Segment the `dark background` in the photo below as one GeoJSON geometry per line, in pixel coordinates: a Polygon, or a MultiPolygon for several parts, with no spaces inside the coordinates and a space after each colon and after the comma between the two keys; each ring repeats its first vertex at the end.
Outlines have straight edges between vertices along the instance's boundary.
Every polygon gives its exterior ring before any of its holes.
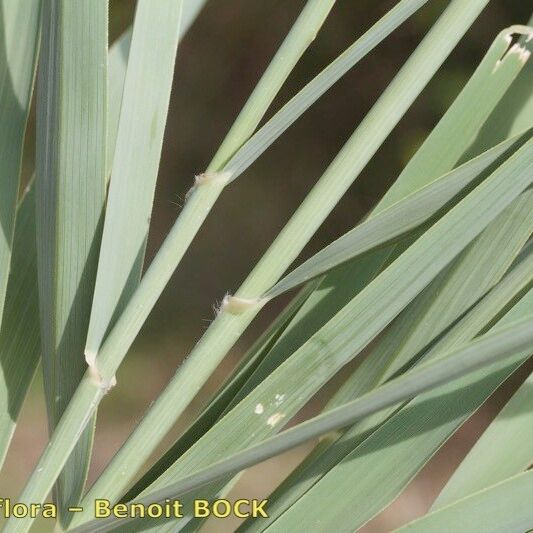
{"type": "MultiPolygon", "coordinates": [[[[100,414],[91,479],[103,467],[213,318],[213,304],[239,285],[427,31],[448,1],[432,0],[338,82],[249,169],[224,192],[153,311],[118,376],[118,386],[104,402],[100,414]]],[[[300,0],[210,0],[180,45],[153,214],[147,257],[149,263],[177,215],[194,175],[205,169],[230,126],[305,2],[300,0]]],[[[303,253],[307,256],[355,225],[385,191],[466,82],[497,33],[508,25],[528,22],[533,3],[526,0],[493,0],[343,199],[303,253]]],[[[397,3],[391,0],[338,0],[313,45],[309,48],[272,105],[274,111],[397,3]]],[[[387,531],[424,512],[443,483],[511,389],[507,387],[453,438],[395,504],[367,526],[366,531],[387,531]]],[[[2,491],[15,495],[41,450],[47,433],[39,379],[27,401],[6,468],[8,486],[2,486],[2,491]]],[[[303,447],[248,471],[233,493],[263,498],[310,447],[303,447]]],[[[238,344],[184,418],[193,416],[239,357],[243,350],[279,309],[283,301],[268,308],[238,344]]],[[[133,19],[134,1],[111,0],[110,39],[114,40],[133,19]]],[[[32,144],[34,125],[30,122],[25,170],[28,175],[33,167],[32,144]]],[[[233,526],[228,520],[209,525],[211,531],[229,531],[233,526]]],[[[304,409],[303,417],[317,411],[320,398],[304,409]]],[[[187,423],[183,419],[175,433],[187,423]]]]}

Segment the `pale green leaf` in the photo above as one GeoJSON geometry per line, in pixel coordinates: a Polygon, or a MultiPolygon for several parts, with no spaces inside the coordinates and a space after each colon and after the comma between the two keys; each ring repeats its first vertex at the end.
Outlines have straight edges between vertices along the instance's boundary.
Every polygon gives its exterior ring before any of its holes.
{"type": "Polygon", "coordinates": [[[440,533],[444,531],[483,531],[483,533],[522,533],[533,529],[533,509],[531,505],[531,495],[533,491],[533,470],[513,477],[474,494],[438,511],[426,515],[420,519],[410,523],[396,531],[404,533],[440,533]]]}
{"type": "MultiPolygon", "coordinates": [[[[208,194],[194,194],[187,203],[184,213],[189,212],[185,217],[185,222],[176,229],[166,241],[150,268],[141,289],[136,291],[137,299],[133,298],[127,308],[137,316],[136,320],[126,317],[123,321],[126,338],[120,342],[125,351],[120,351],[117,361],[122,358],[156,300],[200,224],[206,216],[212,199],[213,203],[221,190],[215,185],[214,190],[210,188],[199,188],[208,194]],[[180,246],[175,246],[173,239],[177,233],[180,246]],[[181,229],[188,235],[187,239],[181,239],[181,229]],[[193,213],[192,227],[186,218],[193,213]]],[[[39,499],[44,499],[67,459],[83,429],[89,423],[92,414],[105,392],[105,387],[99,386],[88,372],[63,418],[63,422],[56,429],[51,438],[51,442],[44,452],[42,460],[52,468],[53,472],[38,466],[34,473],[36,478],[28,480],[27,487],[30,493],[42,494],[39,499]],[[84,413],[75,407],[78,403],[84,413]]],[[[251,97],[255,105],[247,107],[251,115],[260,120],[296,62],[311,42],[332,6],[332,1],[310,0],[265,74],[251,97]]],[[[234,137],[241,144],[253,133],[240,126],[247,123],[249,127],[255,127],[249,119],[247,111],[239,116],[235,126],[243,138],[234,137]]],[[[27,531],[34,519],[29,516],[7,525],[7,529],[12,528],[27,531]]],[[[113,376],[107,376],[106,368],[98,360],[99,370],[107,383],[113,376]]]]}
{"type": "Polygon", "coordinates": [[[321,275],[346,262],[371,250],[391,243],[422,224],[426,223],[468,186],[509,150],[509,153],[530,137],[532,133],[531,129],[526,135],[513,138],[506,141],[410,194],[360,224],[323,249],[287,275],[264,294],[265,298],[273,298],[297,286],[321,275]]]}
{"type": "MultiPolygon", "coordinates": [[[[86,368],[83,352],[95,279],[105,195],[106,98],[107,72],[107,0],[96,0],[89,4],[83,0],[48,0],[43,3],[42,38],[38,81],[37,104],[36,177],[37,247],[42,352],[45,390],[51,432],[66,408],[86,368]]],[[[83,488],[88,467],[92,437],[92,427],[88,427],[56,486],[56,496],[61,512],[70,504],[76,504],[83,488]]]]}
{"type": "Polygon", "coordinates": [[[168,467],[203,435],[223,414],[235,400],[237,393],[241,393],[243,385],[261,362],[272,346],[283,332],[290,320],[315,288],[316,284],[310,283],[300,291],[277,317],[271,325],[253,344],[246,353],[230,378],[219,390],[203,412],[175,443],[171,447],[128,492],[123,499],[127,500],[132,499],[158,478],[168,467]]]}
{"type": "MultiPolygon", "coordinates": [[[[328,404],[328,408],[347,401],[368,390],[390,376],[472,305],[489,288],[498,281],[531,231],[533,198],[527,194],[489,226],[482,237],[474,244],[415,301],[395,322],[362,364],[328,404]],[[513,243],[508,238],[508,234],[517,238],[513,243]]],[[[469,116],[470,123],[477,121],[478,129],[490,112],[491,106],[482,110],[472,102],[478,99],[478,93],[491,86],[494,67],[500,60],[496,52],[507,46],[506,37],[515,31],[527,34],[527,28],[514,27],[498,37],[472,79],[434,131],[404,170],[398,181],[403,181],[404,185],[395,187],[398,191],[409,192],[411,185],[433,176],[435,166],[452,165],[460,158],[461,151],[467,148],[475,128],[470,130],[469,136],[463,137],[463,128],[455,126],[462,123],[464,116],[469,116]],[[467,91],[469,86],[475,90],[467,91]]],[[[316,316],[323,321],[342,304],[349,294],[373,277],[372,264],[368,259],[340,269],[325,279],[323,289],[302,308],[300,320],[292,337],[293,345],[316,328],[316,316]],[[328,306],[326,313],[320,316],[324,300],[328,306]]],[[[348,432],[344,440],[327,450],[336,437],[322,441],[317,448],[278,489],[271,498],[271,520],[286,509],[358,443],[353,432],[348,432]]],[[[249,528],[260,529],[267,527],[262,521],[250,522],[249,528]]],[[[502,59],[515,64],[518,55],[507,53],[502,59]]],[[[516,75],[514,71],[508,81],[512,81],[516,75]]],[[[497,130],[492,130],[498,143],[497,130]]],[[[513,116],[512,110],[506,109],[509,116],[513,116]]],[[[372,258],[375,263],[379,264],[379,258],[372,258]]],[[[492,108],[499,101],[494,98],[492,108]]],[[[508,100],[501,103],[508,107],[508,100]]]]}
{"type": "Polygon", "coordinates": [[[244,144],[223,168],[231,174],[231,179],[235,179],[243,172],[307,110],[345,74],[415,12],[426,4],[428,0],[401,0],[377,22],[339,56],[325,68],[302,89],[244,144]]]}
{"type": "Polygon", "coordinates": [[[0,3],[0,77],[2,81],[0,88],[0,220],[1,227],[0,246],[0,323],[1,323],[9,271],[17,201],[19,189],[23,145],[32,92],[37,55],[39,30],[40,0],[29,0],[22,2],[3,0],[0,3]]]}
{"type": "MultiPolygon", "coordinates": [[[[533,347],[533,313],[526,317],[479,338],[458,350],[444,354],[439,358],[419,366],[360,398],[311,419],[264,441],[226,458],[199,472],[184,477],[181,481],[148,494],[144,497],[134,500],[145,504],[177,498],[230,473],[234,473],[299,445],[308,440],[348,425],[364,417],[424,392],[433,390],[482,369],[494,367],[509,359],[522,362],[533,347]]],[[[86,531],[109,531],[112,525],[122,526],[135,520],[126,520],[118,522],[112,518],[91,523],[73,530],[80,533],[86,531]]],[[[329,531],[330,522],[325,528],[320,526],[318,530],[329,531]]],[[[280,531],[297,531],[296,527],[280,531]]],[[[321,512],[319,505],[317,511],[321,512]]]]}
{"type": "MultiPolygon", "coordinates": [[[[305,528],[314,527],[320,522],[339,531],[354,531],[363,525],[393,500],[429,459],[457,429],[519,365],[532,351],[530,347],[513,362],[501,362],[489,373],[484,369],[449,384],[420,395],[391,417],[365,439],[364,427],[360,429],[360,443],[336,466],[331,470],[268,529],[287,532],[296,523],[305,528]],[[318,513],[317,502],[322,501],[326,494],[332,504],[318,513]],[[353,484],[352,479],[358,479],[358,484],[353,484]]],[[[533,313],[533,291],[529,291],[498,323],[497,327],[504,327],[533,313]]]]}
{"type": "Polygon", "coordinates": [[[527,168],[533,158],[533,140],[530,140],[480,185],[432,227],[307,342],[267,378],[218,423],[149,488],[150,492],[163,486],[171,484],[185,475],[265,438],[279,430],[329,378],[353,358],[448,264],[482,231],[485,226],[505,208],[505,204],[498,206],[504,195],[511,194],[511,181],[523,179],[523,183],[515,194],[532,180],[527,168]],[[246,428],[246,433],[235,431],[238,427],[246,428]],[[262,405],[261,414],[257,414],[257,405],[262,405]]]}
{"type": "Polygon", "coordinates": [[[486,430],[453,474],[432,506],[432,510],[438,510],[472,494],[504,480],[525,470],[533,463],[533,396],[532,392],[533,378],[532,373],[513,395],[486,430]]]}
{"type": "Polygon", "coordinates": [[[5,311],[0,333],[0,468],[4,461],[27,390],[35,373],[39,359],[40,351],[36,253],[35,226],[35,196],[33,187],[25,196],[17,212],[15,233],[11,261],[11,270],[7,287],[5,311]]]}
{"type": "Polygon", "coordinates": [[[125,79],[111,175],[95,290],[86,347],[87,352],[96,354],[114,315],[122,309],[138,284],[142,267],[168,108],[178,41],[182,1],[161,0],[155,10],[149,0],[141,0],[137,5],[125,79]],[[117,253],[117,243],[120,243],[120,253],[117,253]],[[158,36],[157,40],[153,38],[155,32],[158,36]]]}
{"type": "MultiPolygon", "coordinates": [[[[276,282],[330,212],[422,90],[488,1],[484,0],[469,1],[455,0],[449,7],[405,64],[387,89],[347,142],[273,244],[237,292],[237,297],[254,300],[276,282]]],[[[196,393],[260,309],[261,305],[252,305],[244,313],[236,315],[229,312],[221,312],[162,394],[158,398],[137,428],[89,492],[89,497],[104,491],[113,500],[120,495],[122,482],[126,483],[135,466],[140,467],[156,444],[170,428],[196,393]],[[126,472],[125,465],[130,469],[118,484],[115,472],[126,472]]],[[[138,290],[102,348],[101,360],[104,373],[108,373],[118,365],[135,334],[135,328],[141,324],[167,277],[163,272],[169,272],[182,252],[183,244],[178,223],[172,230],[144,277],[138,290]]],[[[206,194],[218,195],[217,188],[200,186],[197,191],[208,191],[201,195],[193,194],[185,205],[185,211],[198,209],[206,194]]]]}
{"type": "MultiPolygon", "coordinates": [[[[439,123],[410,161],[397,180],[396,190],[408,194],[417,190],[416,184],[429,183],[450,170],[470,143],[505,92],[501,89],[508,86],[516,77],[516,69],[520,64],[515,55],[506,54],[503,60],[508,63],[508,67],[494,72],[494,68],[507,48],[510,31],[506,30],[498,36],[469,82],[439,123]],[[487,105],[477,103],[473,105],[472,100],[479,101],[482,93],[487,105]],[[464,128],[464,119],[468,124],[464,128]]],[[[288,327],[284,336],[265,361],[263,373],[276,367],[285,357],[304,343],[311,335],[348,302],[378,273],[381,268],[405,247],[405,243],[394,252],[390,249],[380,250],[342,266],[328,274],[288,327]]],[[[387,194],[369,216],[369,220],[401,198],[398,193],[391,197],[387,194]]],[[[492,144],[504,139],[504,134],[492,144]]],[[[515,27],[512,31],[526,31],[515,27]]],[[[255,383],[263,379],[259,375],[255,383]]]]}
{"type": "MultiPolygon", "coordinates": [[[[367,436],[369,432],[374,430],[393,413],[393,408],[351,428],[344,433],[333,434],[321,441],[311,453],[277,489],[269,498],[269,519],[264,521],[247,521],[245,530],[261,530],[268,526],[268,522],[273,521],[288,508],[322,477],[337,464],[367,436]]],[[[520,298],[523,292],[533,282],[533,247],[529,246],[517,263],[504,278],[489,294],[452,328],[424,355],[424,359],[429,359],[439,354],[459,347],[473,338],[505,311],[507,307],[520,298]]],[[[369,390],[378,383],[383,382],[383,374],[378,361],[367,357],[354,375],[358,378],[350,385],[341,388],[328,404],[327,408],[333,408],[369,390]]]]}
{"type": "Polygon", "coordinates": [[[273,99],[303,53],[313,41],[333,6],[336,0],[308,0],[301,13],[277,52],[275,57],[269,65],[235,121],[208,167],[207,171],[217,171],[222,170],[228,160],[243,144],[252,135],[273,99]]]}
{"type": "MultiPolygon", "coordinates": [[[[132,28],[128,28],[113,44],[110,48],[109,52],[108,67],[109,73],[108,84],[108,141],[107,145],[108,165],[107,175],[110,175],[114,154],[118,127],[129,53],[131,44],[132,28]]],[[[207,0],[187,0],[182,7],[181,21],[179,27],[179,32],[178,41],[182,39],[196,19],[207,0]]]]}

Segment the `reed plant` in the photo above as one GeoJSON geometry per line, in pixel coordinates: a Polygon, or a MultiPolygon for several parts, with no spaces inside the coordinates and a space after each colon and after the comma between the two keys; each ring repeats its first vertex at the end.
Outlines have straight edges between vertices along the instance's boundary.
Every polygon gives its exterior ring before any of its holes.
{"type": "MultiPolygon", "coordinates": [[[[436,452],[533,353],[533,70],[530,58],[533,28],[523,24],[501,29],[465,85],[383,197],[352,229],[302,263],[300,253],[373,157],[386,157],[381,146],[487,5],[490,0],[450,0],[439,17],[351,135],[236,292],[223,297],[213,321],[92,487],[86,484],[99,402],[117,386],[115,375],[140,330],[221,193],[231,194],[231,183],[238,178],[337,81],[430,0],[402,0],[265,121],[275,97],[335,6],[335,0],[308,0],[205,170],[193,178],[184,204],[164,242],[148,265],[145,252],[179,41],[201,10],[206,0],[137,0],[133,27],[108,46],[108,0],[0,0],[3,84],[0,90],[0,205],[3,235],[0,245],[0,457],[5,460],[25,395],[41,362],[50,439],[17,501],[28,505],[46,502],[51,491],[58,510],[58,531],[194,531],[205,523],[190,511],[193,500],[224,498],[242,470],[313,439],[316,446],[269,496],[268,517],[245,520],[241,531],[357,531],[395,499],[436,452]],[[294,297],[253,344],[199,416],[158,460],[146,463],[257,315],[274,299],[290,291],[294,297]],[[94,500],[150,504],[178,498],[187,510],[182,518],[93,517],[94,500]],[[18,195],[26,124],[33,99],[37,110],[35,177],[18,195]],[[283,429],[332,377],[345,378],[319,415],[283,429]]],[[[533,403],[530,377],[522,384],[466,456],[425,515],[401,528],[407,531],[524,531],[533,528],[532,473],[533,403]]],[[[6,532],[28,532],[35,518],[30,515],[8,519],[6,532]]]]}

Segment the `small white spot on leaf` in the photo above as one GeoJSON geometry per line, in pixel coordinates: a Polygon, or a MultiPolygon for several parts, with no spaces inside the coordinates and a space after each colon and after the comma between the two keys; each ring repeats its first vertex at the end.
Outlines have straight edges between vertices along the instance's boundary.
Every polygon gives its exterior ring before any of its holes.
{"type": "Polygon", "coordinates": [[[278,406],[283,402],[285,398],[285,394],[276,394],[275,397],[275,405],[278,406]]]}
{"type": "Polygon", "coordinates": [[[283,413],[278,412],[270,416],[267,421],[267,425],[271,426],[272,427],[276,426],[285,416],[285,414],[283,413]]]}

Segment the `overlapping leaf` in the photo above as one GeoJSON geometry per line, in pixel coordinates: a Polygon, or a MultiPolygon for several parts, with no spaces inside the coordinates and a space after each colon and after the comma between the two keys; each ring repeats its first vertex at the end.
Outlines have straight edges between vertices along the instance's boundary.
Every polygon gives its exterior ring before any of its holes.
{"type": "MultiPolygon", "coordinates": [[[[107,60],[107,0],[96,0],[89,4],[81,0],[48,0],[43,2],[42,36],[37,98],[36,185],[38,275],[43,369],[49,424],[52,431],[66,408],[86,368],[83,352],[94,286],[105,195],[105,176],[107,60]]],[[[61,512],[70,505],[75,505],[81,495],[88,467],[93,428],[88,426],[56,486],[56,496],[61,512]]]]}

